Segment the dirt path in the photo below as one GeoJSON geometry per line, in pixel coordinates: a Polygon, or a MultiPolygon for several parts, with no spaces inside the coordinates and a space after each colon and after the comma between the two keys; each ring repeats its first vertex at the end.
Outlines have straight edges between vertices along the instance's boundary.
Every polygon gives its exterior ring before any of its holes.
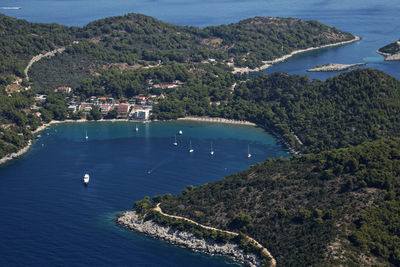
{"type": "MultiPolygon", "coordinates": [[[[206,229],[218,231],[227,233],[236,236],[238,235],[238,233],[219,229],[212,227],[203,225],[196,222],[190,219],[183,217],[179,216],[171,215],[164,213],[160,207],[160,203],[158,203],[154,210],[159,212],[163,215],[169,217],[179,219],[181,219],[199,226],[206,229]]],[[[276,266],[276,261],[273,257],[271,253],[258,242],[254,239],[248,236],[247,235],[247,239],[255,244],[257,247],[262,248],[262,252],[263,254],[268,256],[271,260],[271,266],[274,267],[276,266]]]]}
{"type": "Polygon", "coordinates": [[[55,55],[57,53],[61,53],[65,51],[65,47],[62,47],[51,51],[44,54],[40,54],[33,57],[29,62],[24,71],[25,76],[28,81],[29,81],[29,78],[28,73],[29,69],[33,64],[34,63],[40,60],[44,57],[51,57],[55,55]]]}

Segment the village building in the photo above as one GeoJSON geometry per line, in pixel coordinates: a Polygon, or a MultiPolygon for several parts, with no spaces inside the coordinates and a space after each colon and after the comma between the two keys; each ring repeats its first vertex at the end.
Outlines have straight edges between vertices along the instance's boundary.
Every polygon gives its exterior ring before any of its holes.
{"type": "Polygon", "coordinates": [[[72,91],[71,87],[61,86],[63,87],[57,87],[55,90],[55,92],[60,93],[70,94],[72,91]]]}
{"type": "Polygon", "coordinates": [[[92,109],[92,105],[88,103],[83,103],[79,106],[79,110],[84,112],[87,113],[91,111],[92,109]]]}
{"type": "Polygon", "coordinates": [[[109,104],[103,104],[105,105],[101,105],[100,108],[100,112],[102,115],[106,115],[109,111],[113,110],[113,106],[109,104]]]}
{"type": "Polygon", "coordinates": [[[77,105],[69,105],[67,109],[69,112],[76,112],[78,110],[77,105]]]}
{"type": "Polygon", "coordinates": [[[117,109],[118,114],[121,115],[126,115],[128,114],[130,109],[130,105],[128,104],[120,104],[117,109]]]}
{"type": "Polygon", "coordinates": [[[45,95],[36,95],[35,97],[35,101],[38,103],[43,104],[46,102],[47,96],[45,95]]]}
{"type": "Polygon", "coordinates": [[[143,120],[148,120],[150,116],[151,109],[137,109],[139,110],[134,110],[134,112],[132,114],[132,119],[143,120]]]}

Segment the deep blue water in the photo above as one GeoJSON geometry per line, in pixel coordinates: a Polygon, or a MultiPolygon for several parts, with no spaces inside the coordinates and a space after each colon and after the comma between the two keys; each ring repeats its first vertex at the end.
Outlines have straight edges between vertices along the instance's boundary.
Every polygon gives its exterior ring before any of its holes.
{"type": "Polygon", "coordinates": [[[187,266],[223,266],[234,263],[228,259],[197,253],[137,234],[116,226],[113,220],[117,212],[130,209],[133,203],[147,195],[171,193],[176,195],[188,185],[198,186],[205,183],[218,180],[230,174],[246,169],[252,164],[270,158],[290,155],[272,137],[260,128],[222,124],[208,124],[193,122],[162,122],[138,124],[139,132],[135,132],[135,123],[117,123],[81,123],[57,125],[43,131],[29,153],[0,168],[0,266],[187,266]],[[82,181],[85,171],[91,174],[90,184],[85,188],[82,181]],[[175,133],[181,129],[184,135],[177,137],[178,147],[172,145],[175,133]],[[195,150],[193,154],[188,153],[190,139],[195,150]],[[212,141],[215,153],[212,157],[209,152],[212,141]],[[247,158],[248,143],[253,157],[247,158]],[[84,140],[86,129],[89,137],[88,142],[84,140]]]}
{"type": "Polygon", "coordinates": [[[344,46],[316,51],[296,56],[267,70],[266,73],[281,71],[296,74],[308,75],[312,78],[325,79],[338,73],[309,73],[305,71],[313,66],[329,63],[355,63],[364,62],[368,63],[367,67],[379,69],[400,79],[400,62],[383,62],[384,57],[374,53],[377,49],[400,38],[400,1],[396,0],[334,0],[249,0],[245,1],[233,0],[207,0],[203,1],[193,0],[95,0],[0,0],[0,6],[20,6],[22,10],[0,10],[1,13],[34,22],[55,22],[59,24],[81,26],[85,25],[91,21],[105,17],[121,15],[132,12],[146,14],[157,18],[161,20],[182,25],[190,25],[202,27],[210,25],[228,24],[247,18],[256,16],[295,17],[307,20],[313,19],[359,36],[363,38],[360,42],[344,46]]]}

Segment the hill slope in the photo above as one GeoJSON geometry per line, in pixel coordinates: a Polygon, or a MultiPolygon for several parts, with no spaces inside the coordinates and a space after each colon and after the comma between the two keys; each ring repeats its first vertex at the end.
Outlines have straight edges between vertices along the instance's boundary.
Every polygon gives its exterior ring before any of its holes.
{"type": "MultiPolygon", "coordinates": [[[[344,73],[329,79],[324,82],[317,80],[310,81],[308,77],[278,73],[268,75],[262,74],[248,81],[239,83],[234,90],[233,94],[227,97],[225,102],[220,101],[222,93],[216,93],[208,99],[209,95],[204,96],[195,88],[184,88],[172,93],[155,108],[155,117],[165,118],[166,111],[173,110],[185,110],[186,115],[194,115],[218,117],[224,117],[255,122],[280,135],[288,145],[303,153],[316,152],[354,145],[384,137],[400,136],[400,81],[380,71],[369,69],[361,69],[344,73]],[[226,104],[217,105],[218,101],[226,104]]],[[[223,88],[220,92],[229,92],[228,88],[223,88]]]]}
{"type": "Polygon", "coordinates": [[[43,77],[63,77],[63,81],[76,86],[75,80],[79,81],[89,76],[100,69],[107,69],[112,66],[119,66],[126,64],[123,68],[136,68],[147,65],[156,65],[160,61],[165,65],[171,62],[186,63],[200,62],[212,58],[222,63],[230,57],[234,58],[235,65],[255,67],[262,65],[262,61],[278,58],[295,50],[352,40],[355,36],[313,21],[306,21],[290,18],[253,18],[227,25],[213,26],[202,29],[195,27],[180,26],[166,23],[144,15],[132,14],[128,15],[103,19],[91,23],[74,33],[75,38],[79,43],[68,47],[66,52],[51,59],[42,61],[34,65],[32,69],[32,77],[35,81],[34,86],[39,87],[53,87],[60,80],[56,79],[50,83],[42,83],[43,77]],[[83,77],[76,75],[76,72],[87,72],[83,77]],[[75,75],[70,75],[71,71],[75,75]]]}
{"type": "Polygon", "coordinates": [[[219,228],[243,232],[253,237],[270,250],[280,266],[336,265],[340,263],[347,265],[355,264],[368,265],[374,262],[390,262],[396,265],[400,260],[398,252],[399,247],[400,221],[397,213],[400,202],[399,180],[400,170],[400,138],[388,140],[381,140],[339,150],[293,157],[289,159],[270,159],[264,163],[260,163],[241,173],[232,175],[218,182],[203,185],[199,188],[188,187],[180,194],[173,197],[165,196],[161,206],[164,212],[189,218],[201,223],[219,228]],[[363,257],[363,253],[373,256],[370,263],[363,257]],[[375,229],[374,225],[381,226],[375,229]]]}

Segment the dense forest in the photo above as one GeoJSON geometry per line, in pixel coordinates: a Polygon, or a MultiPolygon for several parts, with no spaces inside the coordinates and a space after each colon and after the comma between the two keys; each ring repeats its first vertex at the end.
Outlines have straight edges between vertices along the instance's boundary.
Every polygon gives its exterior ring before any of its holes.
{"type": "Polygon", "coordinates": [[[75,27],[68,27],[55,24],[32,23],[22,20],[13,18],[0,14],[0,76],[15,75],[24,79],[24,74],[23,72],[29,60],[34,56],[45,51],[50,51],[58,47],[72,43],[74,37],[74,33],[79,29],[75,27]]]}
{"type": "Polygon", "coordinates": [[[204,224],[244,233],[256,239],[271,251],[279,266],[336,265],[340,264],[358,266],[386,262],[396,265],[400,265],[400,221],[399,217],[400,197],[399,177],[400,173],[400,138],[385,139],[337,150],[291,157],[290,159],[270,159],[263,163],[259,163],[240,173],[229,176],[220,181],[203,185],[198,188],[190,186],[177,196],[172,197],[168,195],[162,197],[161,206],[165,212],[187,217],[204,224]],[[375,256],[368,259],[371,254],[375,256]]]}

